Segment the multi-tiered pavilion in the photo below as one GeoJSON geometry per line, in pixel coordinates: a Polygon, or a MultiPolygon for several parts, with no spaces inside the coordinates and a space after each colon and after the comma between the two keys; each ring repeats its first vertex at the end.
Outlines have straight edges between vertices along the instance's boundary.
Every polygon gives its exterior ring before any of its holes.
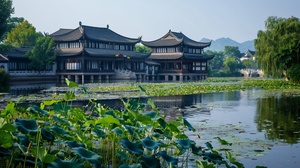
{"type": "Polygon", "coordinates": [[[172,81],[193,80],[197,80],[206,79],[208,72],[208,66],[207,61],[213,58],[213,55],[208,55],[204,54],[204,48],[209,47],[211,42],[203,43],[205,42],[198,42],[191,39],[182,33],[174,32],[170,30],[167,34],[160,38],[156,40],[152,41],[142,41],[142,44],[151,48],[152,52],[148,60],[155,62],[160,66],[155,65],[149,66],[150,72],[155,68],[154,73],[148,73],[148,79],[172,81]]]}
{"type": "Polygon", "coordinates": [[[57,62],[57,69],[56,73],[60,81],[64,81],[65,78],[81,83],[90,82],[99,82],[104,79],[128,79],[145,78],[146,74],[145,67],[145,60],[150,54],[140,53],[134,52],[135,45],[141,41],[141,38],[130,38],[120,35],[109,29],[109,26],[105,27],[106,28],[86,26],[81,24],[81,21],[78,28],[74,29],[61,29],[49,35],[55,39],[56,47],[58,51],[57,62]]]}

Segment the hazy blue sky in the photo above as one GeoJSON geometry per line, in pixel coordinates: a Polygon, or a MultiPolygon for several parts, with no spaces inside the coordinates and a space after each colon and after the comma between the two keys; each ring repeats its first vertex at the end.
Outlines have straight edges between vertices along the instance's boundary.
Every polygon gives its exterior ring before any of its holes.
{"type": "Polygon", "coordinates": [[[177,32],[182,32],[194,40],[199,40],[204,37],[214,40],[221,37],[229,37],[239,42],[255,39],[257,34],[258,30],[264,30],[264,22],[270,16],[274,16],[287,18],[293,16],[300,18],[300,0],[13,0],[13,5],[15,8],[15,17],[23,17],[35,26],[37,31],[46,32],[51,34],[60,28],[77,28],[80,20],[85,25],[100,27],[104,27],[108,24],[113,31],[125,36],[135,38],[141,36],[143,40],[148,41],[156,40],[167,33],[170,29],[177,32]]]}

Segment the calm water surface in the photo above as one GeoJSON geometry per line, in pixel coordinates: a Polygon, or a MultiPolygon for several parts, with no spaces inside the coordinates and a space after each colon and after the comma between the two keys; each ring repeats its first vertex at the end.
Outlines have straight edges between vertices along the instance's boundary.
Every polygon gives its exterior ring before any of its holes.
{"type": "MultiPolygon", "coordinates": [[[[190,138],[197,142],[198,145],[205,146],[204,143],[208,141],[212,143],[215,148],[226,148],[231,149],[232,153],[236,154],[239,161],[243,163],[246,167],[264,166],[274,168],[279,168],[286,167],[293,168],[300,167],[300,97],[288,96],[277,93],[267,93],[261,90],[252,90],[196,95],[173,98],[174,102],[181,102],[177,99],[181,99],[182,105],[179,109],[167,110],[167,113],[171,115],[173,110],[178,116],[183,115],[197,129],[196,133],[189,133],[190,138]],[[215,137],[219,137],[234,144],[231,146],[221,146],[215,137]],[[197,135],[200,135],[200,139],[197,139],[197,135]]],[[[172,103],[176,105],[181,103],[172,103]]],[[[172,113],[173,117],[177,116],[172,113]]]]}

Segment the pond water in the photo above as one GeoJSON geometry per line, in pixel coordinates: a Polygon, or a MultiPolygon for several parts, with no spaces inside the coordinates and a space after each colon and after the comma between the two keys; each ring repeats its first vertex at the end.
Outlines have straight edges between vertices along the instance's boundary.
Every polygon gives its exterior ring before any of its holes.
{"type": "MultiPolygon", "coordinates": [[[[174,100],[173,104],[180,105],[178,99],[182,99],[182,104],[176,108],[166,108],[167,116],[183,116],[198,130],[194,133],[189,133],[190,137],[202,146],[208,141],[212,143],[215,148],[224,149],[230,149],[237,157],[240,162],[246,167],[265,166],[275,168],[290,167],[288,168],[300,167],[300,97],[287,96],[280,93],[268,93],[262,90],[256,89],[231,92],[211,93],[207,94],[178,97],[174,100]],[[233,144],[231,146],[223,146],[218,143],[217,136],[233,144]]],[[[156,103],[163,99],[172,103],[172,98],[153,98],[156,103]]]]}
{"type": "MultiPolygon", "coordinates": [[[[162,113],[166,114],[168,120],[172,120],[178,116],[182,116],[188,120],[195,128],[197,132],[188,132],[189,137],[199,145],[205,147],[205,142],[209,142],[217,149],[225,149],[230,150],[245,167],[265,166],[275,168],[287,167],[292,168],[300,167],[300,97],[288,95],[277,92],[270,93],[259,89],[249,89],[244,91],[224,92],[202,94],[182,96],[156,97],[151,98],[160,109],[162,113]],[[233,144],[231,146],[225,146],[218,143],[217,136],[233,144]]],[[[98,102],[116,108],[121,108],[122,104],[118,98],[114,100],[101,100],[98,102]]],[[[78,106],[82,106],[86,105],[87,101],[76,101],[73,105],[78,106]]],[[[146,102],[148,98],[139,98],[142,103],[146,102]]]]}

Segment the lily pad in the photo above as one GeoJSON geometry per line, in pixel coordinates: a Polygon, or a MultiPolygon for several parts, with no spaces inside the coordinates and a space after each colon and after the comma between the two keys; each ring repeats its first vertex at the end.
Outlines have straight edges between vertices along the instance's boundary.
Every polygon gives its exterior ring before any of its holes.
{"type": "Polygon", "coordinates": [[[28,134],[26,133],[32,134],[36,134],[38,131],[38,126],[36,122],[36,120],[25,120],[17,118],[15,121],[15,123],[19,131],[20,131],[24,134],[28,134]]]}

